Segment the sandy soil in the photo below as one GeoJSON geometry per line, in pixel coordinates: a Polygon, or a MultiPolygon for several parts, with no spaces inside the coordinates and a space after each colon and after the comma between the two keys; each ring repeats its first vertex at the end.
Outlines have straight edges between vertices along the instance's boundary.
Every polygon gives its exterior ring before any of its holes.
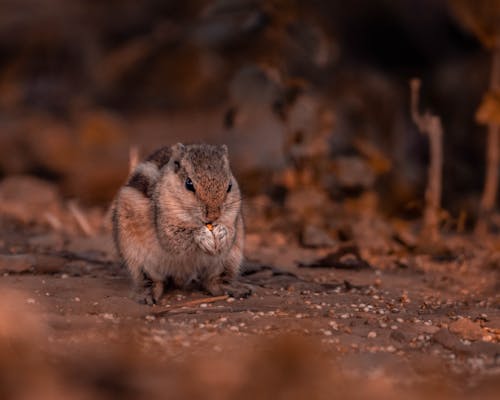
{"type": "MultiPolygon", "coordinates": [[[[54,375],[67,384],[67,370],[79,377],[89,375],[87,363],[94,364],[112,348],[114,353],[105,357],[105,365],[113,365],[112,388],[103,389],[92,379],[70,385],[63,396],[93,390],[92,396],[116,395],[115,385],[131,385],[115,368],[125,368],[130,376],[140,376],[136,368],[144,363],[157,366],[151,376],[164,375],[171,368],[185,370],[184,378],[194,382],[173,389],[182,399],[193,386],[202,392],[205,385],[217,399],[243,389],[255,362],[274,366],[273,372],[283,370],[288,383],[313,394],[316,390],[311,381],[296,383],[288,370],[293,364],[302,374],[314,364],[315,378],[324,383],[334,379],[352,383],[346,393],[353,397],[361,387],[384,397],[407,391],[419,396],[422,392],[453,397],[461,393],[485,396],[496,392],[500,375],[500,315],[499,270],[490,250],[463,239],[454,244],[456,252],[443,257],[408,252],[405,257],[367,253],[348,243],[324,250],[306,249],[265,232],[259,234],[270,239],[263,245],[258,233],[249,234],[246,266],[242,280],[254,286],[254,294],[246,299],[212,298],[203,293],[168,292],[158,306],[139,305],[130,298],[130,284],[127,274],[116,261],[109,237],[61,236],[40,228],[21,229],[17,224],[3,224],[0,241],[2,257],[51,254],[49,259],[40,259],[24,271],[22,262],[17,264],[19,273],[6,272],[6,260],[0,264],[4,272],[0,280],[4,299],[0,312],[7,337],[18,335],[6,322],[11,314],[21,327],[29,318],[36,319],[35,333],[26,335],[27,347],[34,346],[46,360],[55,365],[54,375]],[[343,254],[337,267],[304,267],[324,255],[343,254]],[[220,374],[212,371],[213,365],[221,367],[220,374]],[[356,384],[360,379],[366,384],[360,387],[356,384]],[[275,355],[264,349],[275,349],[275,355]],[[128,361],[121,361],[125,352],[128,361]]],[[[138,391],[148,393],[155,387],[141,381],[138,391]]],[[[173,388],[168,379],[158,387],[173,388]]],[[[275,383],[263,383],[262,387],[270,389],[275,383]]],[[[317,390],[326,395],[328,390],[317,390]]]]}

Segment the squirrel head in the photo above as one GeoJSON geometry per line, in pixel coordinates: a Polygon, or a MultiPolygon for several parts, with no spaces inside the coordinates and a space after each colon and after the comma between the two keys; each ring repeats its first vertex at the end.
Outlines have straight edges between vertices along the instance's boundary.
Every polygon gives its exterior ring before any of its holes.
{"type": "Polygon", "coordinates": [[[214,224],[220,223],[227,224],[233,223],[239,213],[241,205],[241,196],[238,185],[230,169],[227,146],[223,145],[219,146],[203,144],[184,145],[179,143],[172,147],[172,153],[168,164],[164,167],[161,180],[156,194],[157,204],[165,216],[182,222],[191,227],[204,225],[210,228],[214,224]]]}

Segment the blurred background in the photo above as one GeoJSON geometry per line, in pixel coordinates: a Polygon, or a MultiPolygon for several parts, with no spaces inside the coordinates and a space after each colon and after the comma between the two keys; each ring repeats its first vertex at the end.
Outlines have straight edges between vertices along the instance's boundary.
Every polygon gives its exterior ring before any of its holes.
{"type": "Polygon", "coordinates": [[[0,309],[0,399],[82,399],[187,398],[223,399],[430,398],[498,398],[500,363],[500,214],[480,213],[496,236],[469,235],[476,222],[485,179],[488,122],[500,126],[500,91],[491,90],[492,60],[496,45],[498,84],[500,90],[500,0],[4,0],[0,0],[0,309]],[[200,298],[201,292],[172,291],[156,309],[139,305],[129,298],[130,283],[111,242],[109,206],[135,158],[176,142],[227,143],[234,172],[243,190],[246,226],[244,280],[257,290],[250,299],[200,298]],[[429,161],[429,137],[420,133],[411,118],[409,80],[421,78],[420,108],[440,117],[444,129],[443,210],[436,204],[435,233],[443,233],[443,241],[428,235],[422,219],[429,161]]]}
{"type": "MultiPolygon", "coordinates": [[[[491,54],[469,28],[460,1],[430,0],[357,0],[345,1],[241,0],[143,0],[98,1],[92,0],[0,0],[0,177],[26,173],[56,184],[67,198],[76,197],[89,204],[107,204],[128,174],[129,149],[136,145],[142,157],[158,146],[182,142],[228,143],[233,165],[248,195],[267,193],[275,202],[283,202],[288,192],[303,186],[315,187],[335,201],[370,191],[378,196],[380,209],[389,214],[421,214],[428,161],[428,143],[410,120],[408,80],[413,77],[422,78],[422,105],[441,117],[444,127],[444,208],[455,214],[464,210],[474,215],[483,184],[486,129],[475,122],[475,113],[489,84],[491,54]]],[[[473,2],[499,8],[496,1],[473,2]]]]}

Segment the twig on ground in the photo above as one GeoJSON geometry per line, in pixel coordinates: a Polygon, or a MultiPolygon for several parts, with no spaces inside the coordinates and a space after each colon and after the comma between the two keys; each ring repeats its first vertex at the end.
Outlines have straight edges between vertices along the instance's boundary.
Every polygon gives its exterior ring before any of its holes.
{"type": "Polygon", "coordinates": [[[50,212],[44,212],[44,217],[47,222],[51,227],[53,229],[57,231],[59,231],[63,230],[63,225],[59,218],[52,213],[50,212]]]}
{"type": "Polygon", "coordinates": [[[249,307],[245,305],[238,305],[234,306],[222,306],[215,308],[174,308],[147,314],[156,317],[161,317],[167,315],[189,314],[208,313],[226,314],[235,313],[251,312],[270,311],[277,311],[277,307],[273,306],[265,305],[260,305],[256,307],[249,307]]]}
{"type": "Polygon", "coordinates": [[[227,300],[229,297],[227,294],[222,296],[218,296],[198,299],[171,306],[166,309],[153,313],[154,316],[163,315],[169,313],[174,310],[192,307],[202,304],[214,303],[215,302],[227,300]]]}

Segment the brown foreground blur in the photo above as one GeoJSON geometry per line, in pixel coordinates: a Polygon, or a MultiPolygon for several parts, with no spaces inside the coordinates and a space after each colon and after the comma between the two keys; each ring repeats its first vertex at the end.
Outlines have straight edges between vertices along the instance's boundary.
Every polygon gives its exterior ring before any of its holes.
{"type": "Polygon", "coordinates": [[[422,360],[413,365],[424,378],[417,381],[405,381],[405,373],[375,368],[368,375],[365,370],[374,366],[360,364],[347,366],[338,360],[339,354],[327,350],[312,339],[290,334],[278,334],[271,337],[232,337],[212,335],[205,339],[202,348],[192,349],[186,346],[194,342],[192,337],[185,336],[180,343],[156,336],[150,337],[117,332],[112,337],[107,329],[94,330],[92,335],[76,332],[70,342],[62,343],[51,336],[48,322],[25,303],[24,293],[2,291],[0,305],[0,396],[5,400],[30,399],[138,399],[142,398],[159,399],[191,399],[195,398],[216,399],[330,399],[334,398],[351,399],[398,399],[403,397],[410,399],[458,399],[462,398],[493,399],[497,397],[499,388],[498,380],[487,377],[473,388],[463,388],[448,376],[442,368],[422,360]],[[394,379],[394,375],[399,375],[400,381],[394,379]]]}

